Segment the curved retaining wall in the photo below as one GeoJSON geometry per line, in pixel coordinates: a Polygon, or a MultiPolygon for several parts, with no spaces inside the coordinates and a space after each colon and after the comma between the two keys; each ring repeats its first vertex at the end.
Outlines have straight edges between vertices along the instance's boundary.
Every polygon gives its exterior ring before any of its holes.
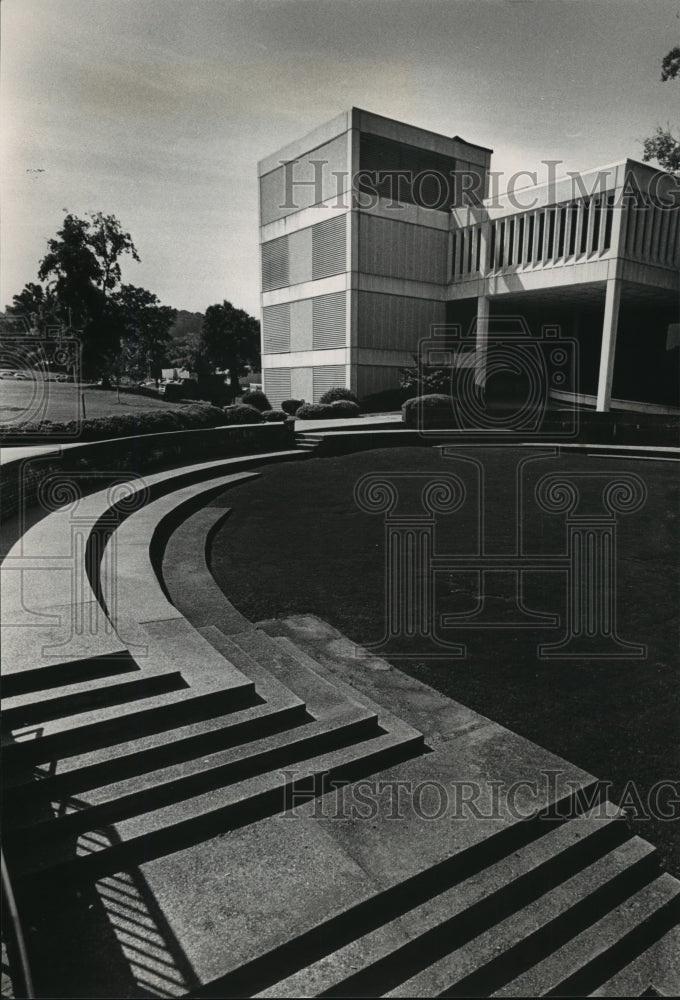
{"type": "Polygon", "coordinates": [[[143,474],[160,467],[243,454],[253,454],[291,448],[294,442],[293,422],[285,424],[258,424],[166,432],[67,445],[27,455],[24,451],[15,460],[11,455],[11,449],[4,449],[0,483],[0,520],[4,521],[18,512],[20,507],[25,510],[35,504],[39,485],[46,475],[58,472],[77,474],[80,485],[85,485],[91,472],[93,483],[104,472],[129,472],[131,476],[143,474]]]}

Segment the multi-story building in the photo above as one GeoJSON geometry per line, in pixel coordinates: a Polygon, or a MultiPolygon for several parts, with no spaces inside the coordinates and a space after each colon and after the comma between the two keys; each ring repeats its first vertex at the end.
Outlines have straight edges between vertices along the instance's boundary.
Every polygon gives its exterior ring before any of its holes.
{"type": "Polygon", "coordinates": [[[451,324],[473,329],[478,355],[483,352],[491,317],[522,316],[536,336],[547,324],[578,342],[578,379],[561,390],[605,410],[614,402],[668,407],[678,405],[678,304],[680,300],[680,200],[677,183],[665,173],[633,160],[500,195],[489,191],[491,150],[353,108],[259,163],[262,282],[262,352],[264,389],[274,405],[289,397],[317,400],[329,386],[346,386],[362,397],[398,384],[400,368],[412,365],[419,343],[451,324]]]}

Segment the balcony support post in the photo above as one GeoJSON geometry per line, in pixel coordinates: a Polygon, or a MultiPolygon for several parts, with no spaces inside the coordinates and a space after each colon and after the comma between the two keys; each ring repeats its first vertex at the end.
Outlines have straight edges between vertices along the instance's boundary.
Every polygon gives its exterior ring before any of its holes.
{"type": "Polygon", "coordinates": [[[602,333],[602,337],[596,408],[598,412],[606,412],[610,411],[618,323],[621,292],[621,280],[617,278],[609,278],[606,284],[605,306],[602,333]]]}

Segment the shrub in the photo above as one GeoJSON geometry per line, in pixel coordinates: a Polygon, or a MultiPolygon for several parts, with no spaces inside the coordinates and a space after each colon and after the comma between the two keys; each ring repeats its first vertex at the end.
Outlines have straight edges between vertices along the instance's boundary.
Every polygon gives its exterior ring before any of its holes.
{"type": "Polygon", "coordinates": [[[319,401],[322,404],[330,404],[336,401],[343,400],[348,400],[358,404],[358,399],[355,393],[348,389],[340,387],[336,387],[330,389],[322,395],[319,401]]]}
{"type": "Polygon", "coordinates": [[[272,409],[271,405],[264,392],[260,390],[247,390],[242,396],[241,401],[242,405],[247,405],[252,407],[261,412],[267,411],[272,409]]]}
{"type": "Polygon", "coordinates": [[[262,423],[264,418],[261,411],[253,406],[245,404],[234,404],[224,408],[223,413],[226,418],[224,422],[229,425],[240,424],[249,424],[262,423]]]}
{"type": "Polygon", "coordinates": [[[360,415],[361,409],[358,404],[348,399],[339,399],[330,404],[332,408],[337,411],[338,416],[351,417],[356,417],[360,415]]]}
{"type": "Polygon", "coordinates": [[[175,409],[162,409],[130,414],[123,414],[87,419],[78,423],[74,421],[62,422],[43,421],[39,423],[0,426],[0,436],[19,440],[22,434],[43,435],[48,439],[70,438],[74,440],[87,441],[104,440],[114,438],[219,426],[225,424],[225,416],[222,410],[207,403],[195,403],[175,409]]]}
{"type": "Polygon", "coordinates": [[[272,409],[261,412],[265,422],[283,422],[289,419],[289,415],[282,409],[272,409]]]}
{"type": "Polygon", "coordinates": [[[334,407],[329,404],[315,403],[305,403],[299,408],[295,414],[296,418],[304,420],[307,419],[311,420],[320,419],[334,419],[342,415],[334,407]]]}
{"type": "Polygon", "coordinates": [[[451,389],[452,368],[436,368],[429,366],[422,367],[414,356],[416,363],[414,367],[400,369],[401,376],[400,383],[401,388],[412,389],[422,396],[429,394],[441,394],[451,389]]]}
{"type": "Polygon", "coordinates": [[[415,397],[405,402],[402,407],[402,420],[407,426],[448,427],[454,426],[454,417],[451,396],[440,394],[430,394],[423,396],[415,397]]]}
{"type": "Polygon", "coordinates": [[[306,403],[304,399],[299,400],[297,399],[290,399],[282,401],[281,405],[281,409],[291,416],[295,416],[299,408],[306,403]]]}

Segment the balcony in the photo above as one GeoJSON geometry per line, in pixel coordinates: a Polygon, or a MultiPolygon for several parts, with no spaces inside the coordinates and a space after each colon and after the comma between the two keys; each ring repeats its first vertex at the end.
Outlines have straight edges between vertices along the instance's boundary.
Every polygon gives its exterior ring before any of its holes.
{"type": "Polygon", "coordinates": [[[615,276],[632,282],[677,290],[680,265],[680,199],[676,181],[651,167],[628,160],[618,165],[515,192],[514,197],[487,199],[482,206],[457,209],[452,212],[452,239],[449,299],[501,294],[584,283],[603,282],[615,276]]]}

